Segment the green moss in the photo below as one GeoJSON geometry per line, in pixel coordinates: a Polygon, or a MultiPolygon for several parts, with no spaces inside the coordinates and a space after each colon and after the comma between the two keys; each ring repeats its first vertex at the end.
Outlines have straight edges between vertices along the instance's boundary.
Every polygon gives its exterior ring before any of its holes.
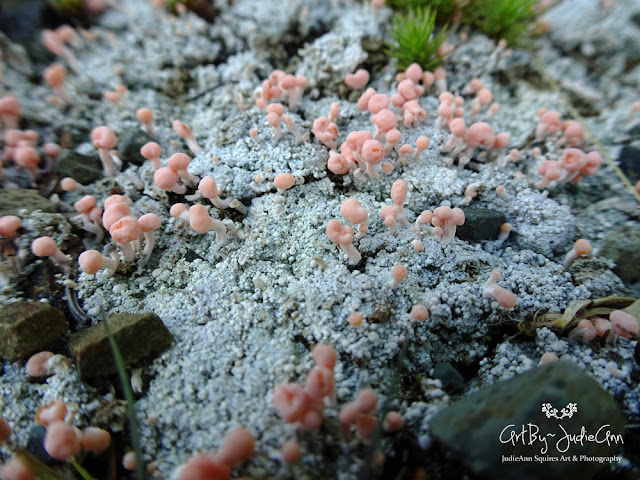
{"type": "Polygon", "coordinates": [[[436,11],[426,7],[410,8],[405,12],[396,12],[392,18],[392,24],[389,30],[391,41],[386,42],[386,53],[397,60],[397,69],[404,70],[412,63],[419,63],[423,69],[432,70],[443,63],[442,58],[438,57],[436,53],[448,35],[446,26],[436,35],[434,35],[436,15],[436,11]]]}
{"type": "Polygon", "coordinates": [[[526,47],[532,37],[538,12],[536,10],[537,0],[477,0],[471,2],[464,8],[462,22],[473,25],[488,36],[497,41],[502,39],[506,40],[509,46],[526,47]]]}
{"type": "Polygon", "coordinates": [[[83,0],[50,0],[49,4],[52,8],[58,12],[63,15],[75,15],[83,10],[83,0]]]}
{"type": "MultiPolygon", "coordinates": [[[[405,64],[404,57],[418,58],[416,45],[419,41],[424,42],[426,30],[423,26],[414,28],[413,24],[428,25],[433,17],[437,25],[452,24],[470,25],[496,41],[503,39],[512,47],[528,47],[535,33],[536,18],[541,12],[536,8],[538,0],[390,0],[389,5],[396,10],[394,25],[390,32],[398,48],[388,50],[389,55],[398,58],[399,63],[405,64]],[[428,15],[417,18],[417,14],[427,11],[428,15]],[[399,32],[398,28],[405,28],[405,32],[399,32]]],[[[422,57],[436,53],[429,47],[422,57]]]]}
{"type": "Polygon", "coordinates": [[[391,0],[386,3],[395,10],[406,10],[411,8],[416,9],[422,7],[427,7],[431,10],[436,12],[436,24],[443,25],[450,22],[456,10],[459,9],[458,4],[459,2],[455,0],[391,0]]]}

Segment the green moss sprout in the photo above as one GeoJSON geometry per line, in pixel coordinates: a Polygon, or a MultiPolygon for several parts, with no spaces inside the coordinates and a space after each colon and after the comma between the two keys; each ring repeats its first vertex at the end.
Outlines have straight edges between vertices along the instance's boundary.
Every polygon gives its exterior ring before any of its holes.
{"type": "Polygon", "coordinates": [[[456,12],[460,10],[460,3],[465,3],[458,0],[388,0],[387,4],[395,10],[404,10],[412,8],[429,7],[432,11],[436,11],[436,25],[443,25],[451,22],[452,18],[456,12]]]}
{"type": "Polygon", "coordinates": [[[434,35],[436,15],[436,11],[426,7],[410,8],[405,12],[396,12],[392,18],[392,23],[389,32],[392,41],[386,42],[386,53],[397,60],[397,69],[404,70],[413,62],[420,64],[423,69],[432,70],[442,64],[443,60],[436,53],[448,35],[447,27],[442,28],[438,34],[434,35]]]}
{"type": "Polygon", "coordinates": [[[526,47],[533,36],[537,16],[540,12],[536,10],[537,0],[481,0],[479,1],[471,1],[463,10],[463,22],[474,26],[491,38],[498,40],[504,39],[510,47],[526,47]]]}
{"type": "Polygon", "coordinates": [[[83,10],[83,0],[52,0],[48,3],[52,8],[62,14],[69,15],[77,14],[83,10]]]}
{"type": "Polygon", "coordinates": [[[541,33],[536,30],[536,19],[541,12],[537,5],[539,0],[390,0],[389,5],[396,10],[389,33],[392,39],[386,51],[389,56],[397,59],[399,68],[404,68],[413,62],[420,63],[423,68],[429,69],[441,65],[442,61],[435,53],[446,37],[447,27],[443,28],[437,36],[433,37],[434,25],[451,24],[454,30],[460,25],[470,25],[496,41],[505,40],[510,47],[527,48],[535,35],[541,33]]]}

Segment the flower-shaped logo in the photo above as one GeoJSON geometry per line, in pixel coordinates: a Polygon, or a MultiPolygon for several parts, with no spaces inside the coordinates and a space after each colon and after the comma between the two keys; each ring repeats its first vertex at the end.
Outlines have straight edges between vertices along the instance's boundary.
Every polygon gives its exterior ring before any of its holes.
{"type": "Polygon", "coordinates": [[[558,420],[561,420],[565,418],[572,418],[573,414],[577,412],[577,403],[570,403],[565,407],[561,409],[560,414],[558,414],[558,410],[549,403],[542,403],[542,412],[545,413],[547,418],[554,418],[558,420]]]}

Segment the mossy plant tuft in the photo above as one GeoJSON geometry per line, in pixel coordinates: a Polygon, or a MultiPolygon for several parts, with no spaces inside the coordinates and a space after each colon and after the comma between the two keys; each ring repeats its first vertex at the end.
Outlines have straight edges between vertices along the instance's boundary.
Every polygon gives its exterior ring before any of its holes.
{"type": "Polygon", "coordinates": [[[386,53],[397,60],[397,66],[398,70],[404,70],[412,63],[418,63],[423,69],[431,70],[441,65],[443,61],[436,53],[446,38],[448,33],[446,27],[442,28],[438,34],[434,35],[436,15],[436,11],[426,7],[410,8],[405,12],[396,12],[392,18],[392,25],[388,31],[392,41],[386,42],[386,53]]]}
{"type": "Polygon", "coordinates": [[[540,32],[536,32],[536,19],[541,12],[537,5],[539,0],[391,0],[389,5],[396,9],[389,32],[391,39],[387,44],[386,54],[397,59],[399,69],[405,68],[414,61],[426,69],[432,69],[440,65],[443,61],[435,54],[448,34],[446,26],[434,37],[435,24],[470,25],[496,41],[505,40],[510,47],[528,47],[534,36],[540,32]]]}
{"type": "Polygon", "coordinates": [[[494,40],[505,40],[509,46],[526,47],[533,36],[537,16],[540,12],[536,8],[538,0],[483,0],[470,2],[463,10],[463,22],[473,25],[494,40]]]}

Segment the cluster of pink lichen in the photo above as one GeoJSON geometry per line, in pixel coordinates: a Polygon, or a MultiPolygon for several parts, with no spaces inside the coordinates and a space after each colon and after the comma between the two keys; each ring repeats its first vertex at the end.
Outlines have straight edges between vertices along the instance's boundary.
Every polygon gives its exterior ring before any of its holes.
{"type": "MultiPolygon", "coordinates": [[[[445,68],[430,72],[415,64],[397,75],[393,91],[380,92],[368,87],[372,75],[362,68],[344,78],[345,85],[360,92],[356,107],[371,121],[365,130],[341,131],[339,102],[333,102],[326,113],[312,119],[309,131],[294,122],[292,113],[298,112],[305,90],[315,80],[274,69],[257,89],[254,100],[260,115],[271,126],[269,138],[259,138],[256,129],[247,131],[258,151],[264,142],[280,143],[286,134],[294,137],[296,145],[312,144],[323,151],[328,174],[352,177],[355,193],[334,209],[333,217],[325,226],[326,237],[343,251],[351,264],[359,264],[364,256],[353,244],[371,233],[371,212],[366,210],[357,187],[361,184],[383,185],[384,176],[397,177],[385,196],[391,200],[378,211],[388,235],[397,236],[399,229],[411,229],[417,237],[410,245],[421,253],[424,235],[432,236],[444,246],[454,243],[457,228],[466,222],[464,210],[453,206],[449,198],[416,214],[404,208],[413,186],[401,176],[404,168],[424,161],[425,152],[436,151],[444,169],[462,171],[473,159],[506,172],[524,158],[540,159],[540,149],[510,149],[511,133],[495,130],[488,122],[501,110],[491,91],[475,78],[461,92],[448,91],[445,68]],[[446,140],[438,143],[421,134],[413,142],[409,133],[430,120],[446,140]],[[428,94],[438,99],[438,108],[430,112],[420,100],[428,94]],[[483,113],[485,121],[473,121],[483,113]]],[[[405,421],[399,412],[388,412],[381,423],[377,417],[378,397],[372,389],[364,388],[338,410],[334,376],[339,354],[329,345],[317,344],[311,352],[315,364],[302,383],[282,383],[274,386],[273,405],[278,416],[298,430],[318,430],[322,425],[326,408],[335,408],[342,436],[346,440],[354,429],[365,442],[371,442],[380,427],[388,434],[402,429],[405,421]]],[[[135,186],[148,184],[159,191],[169,191],[185,200],[167,205],[173,224],[161,234],[176,235],[182,228],[198,235],[214,234],[217,245],[228,242],[227,226],[219,219],[221,210],[232,208],[245,215],[250,208],[221,191],[212,175],[198,177],[189,171],[192,155],[179,151],[165,158],[159,144],[150,141],[139,150],[152,166],[150,178],[129,178],[135,186]]],[[[107,256],[95,249],[81,252],[77,261],[84,274],[97,275],[103,268],[107,276],[115,276],[123,265],[146,264],[154,253],[155,235],[162,223],[156,211],[134,216],[128,196],[114,194],[100,200],[88,194],[73,204],[84,229],[102,245],[108,232],[107,256]]],[[[573,120],[561,121],[559,112],[539,110],[539,123],[531,129],[537,143],[552,137],[561,154],[550,153],[535,166],[542,178],[528,178],[529,184],[541,190],[596,174],[603,159],[592,147],[581,124],[573,120]]],[[[35,186],[41,174],[51,171],[62,148],[52,141],[39,145],[37,131],[18,129],[22,104],[11,93],[0,98],[3,146],[0,176],[5,165],[29,171],[35,186]]],[[[65,420],[66,405],[61,400],[40,409],[38,421],[47,427],[45,449],[55,459],[68,460],[83,450],[102,451],[110,442],[109,432],[86,429],[82,432],[65,420]]],[[[256,443],[248,431],[242,428],[230,432],[217,452],[193,454],[175,473],[177,479],[231,478],[231,469],[252,457],[256,443]]],[[[604,335],[610,341],[639,335],[637,320],[625,312],[615,311],[606,318],[583,319],[567,336],[585,343],[604,335]]],[[[117,149],[119,138],[110,126],[96,125],[89,136],[108,178],[117,175],[123,164],[117,149]]],[[[80,68],[72,48],[79,35],[71,26],[42,33],[42,44],[65,63],[73,76],[80,68]]],[[[497,282],[502,278],[498,269],[486,270],[480,292],[492,300],[493,308],[514,309],[518,296],[497,282]]],[[[65,85],[68,69],[56,62],[43,71],[43,77],[56,95],[48,101],[62,108],[75,102],[65,85]]],[[[49,236],[34,239],[31,248],[36,257],[49,257],[65,271],[73,264],[49,236]]],[[[188,125],[177,119],[171,124],[176,136],[184,140],[193,156],[207,154],[188,125]]],[[[41,352],[28,361],[26,371],[33,377],[51,375],[55,370],[49,352],[41,352]]],[[[282,196],[302,182],[282,164],[283,168],[272,176],[273,188],[282,196]]],[[[21,232],[22,220],[15,216],[0,217],[0,235],[12,241],[21,232]]],[[[282,459],[289,464],[301,458],[301,447],[296,440],[288,439],[281,444],[282,459]]],[[[19,459],[4,468],[3,479],[34,478],[19,459]]],[[[145,107],[135,111],[141,127],[148,135],[155,136],[153,111],[145,107]]],[[[404,265],[396,264],[390,270],[389,289],[399,289],[410,273],[404,265]]],[[[567,271],[576,258],[589,254],[592,247],[579,239],[563,261],[567,271]]],[[[116,86],[102,94],[105,100],[125,107],[126,87],[116,86]]],[[[460,206],[470,205],[479,195],[479,184],[468,184],[460,206]]],[[[415,304],[410,314],[415,321],[427,320],[429,313],[425,306],[415,304]]],[[[85,189],[70,177],[59,181],[63,192],[85,189]]],[[[497,242],[502,244],[514,228],[513,223],[503,223],[497,242]]],[[[0,441],[6,441],[11,431],[6,421],[0,418],[0,441]]],[[[353,312],[348,323],[355,327],[363,323],[363,315],[353,312]]],[[[500,185],[494,193],[505,200],[508,186],[500,185]]],[[[240,242],[244,238],[236,231],[235,236],[240,242]]]]}

